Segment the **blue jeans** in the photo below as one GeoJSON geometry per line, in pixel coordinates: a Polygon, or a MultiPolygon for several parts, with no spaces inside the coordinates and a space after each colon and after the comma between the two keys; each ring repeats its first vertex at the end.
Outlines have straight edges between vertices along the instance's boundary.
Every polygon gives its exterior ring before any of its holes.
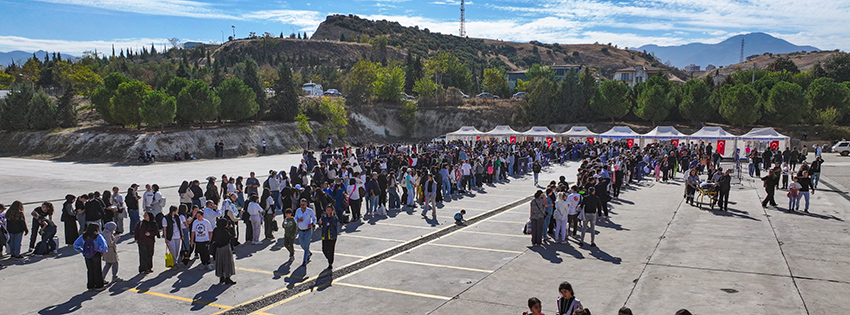
{"type": "Polygon", "coordinates": [[[270,191],[270,192],[275,204],[275,209],[279,210],[282,209],[282,201],[280,191],[270,191]]]}
{"type": "Polygon", "coordinates": [[[130,233],[134,233],[132,232],[135,231],[136,224],[137,225],[140,220],[139,214],[139,210],[135,210],[131,209],[129,211],[128,209],[128,214],[130,221],[130,233]]]}
{"type": "Polygon", "coordinates": [[[803,208],[807,211],[809,209],[810,193],[809,191],[800,191],[799,194],[797,202],[797,207],[799,207],[799,199],[805,198],[805,208],[803,208]]]}
{"type": "Polygon", "coordinates": [[[298,235],[299,243],[304,252],[304,257],[303,262],[306,263],[311,253],[310,249],[309,249],[312,237],[312,229],[308,229],[303,231],[301,230],[298,231],[298,235]]]}
{"type": "Polygon", "coordinates": [[[536,184],[538,182],[539,174],[540,173],[534,173],[534,180],[536,184]]]}
{"type": "MultiPolygon", "coordinates": [[[[191,252],[190,247],[190,239],[191,241],[190,234],[190,229],[188,228],[182,228],[183,239],[181,249],[181,251],[185,250],[191,252]]],[[[179,260],[179,257],[176,257],[175,260],[179,260]]]]}
{"type": "Polygon", "coordinates": [[[400,196],[398,194],[397,189],[393,188],[389,188],[388,190],[389,196],[389,209],[397,209],[401,208],[400,200],[400,196]]]}
{"type": "Polygon", "coordinates": [[[542,234],[543,232],[542,238],[547,238],[547,233],[551,219],[553,214],[553,210],[554,210],[552,206],[547,206],[545,212],[546,210],[547,215],[544,220],[544,224],[542,234]]]}
{"type": "Polygon", "coordinates": [[[451,184],[449,179],[445,178],[442,181],[442,195],[444,198],[445,199],[446,197],[451,195],[451,184]]]}
{"type": "Polygon", "coordinates": [[[12,256],[19,256],[20,254],[21,244],[23,237],[23,233],[19,233],[15,234],[10,234],[10,238],[9,242],[10,248],[10,252],[12,256]]]}
{"type": "Polygon", "coordinates": [[[514,163],[509,163],[508,166],[508,176],[513,176],[514,174],[514,163]]]}
{"type": "Polygon", "coordinates": [[[367,213],[372,213],[376,211],[378,207],[379,196],[372,196],[374,197],[370,197],[366,198],[367,204],[367,213]]]}
{"type": "Polygon", "coordinates": [[[811,179],[812,185],[814,188],[818,188],[818,185],[820,176],[820,172],[814,172],[812,173],[811,174],[811,179]]]}

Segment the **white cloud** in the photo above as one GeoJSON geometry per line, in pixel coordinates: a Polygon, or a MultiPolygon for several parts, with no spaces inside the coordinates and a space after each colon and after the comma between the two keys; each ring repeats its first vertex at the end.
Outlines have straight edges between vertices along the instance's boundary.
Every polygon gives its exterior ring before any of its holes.
{"type": "Polygon", "coordinates": [[[235,17],[217,9],[213,5],[209,3],[187,0],[36,0],[44,2],[84,6],[108,10],[151,15],[170,16],[176,16],[198,18],[227,19],[234,19],[235,17]]]}
{"type": "Polygon", "coordinates": [[[306,28],[310,28],[314,30],[324,19],[324,15],[317,11],[299,10],[267,10],[263,11],[257,11],[244,14],[239,18],[254,20],[269,20],[279,22],[285,24],[290,24],[306,28]]]}
{"type": "Polygon", "coordinates": [[[76,56],[82,56],[84,51],[92,51],[96,50],[100,53],[106,53],[111,54],[113,44],[116,50],[129,48],[136,49],[149,48],[153,42],[156,48],[160,49],[164,43],[168,43],[167,39],[161,38],[135,38],[106,40],[84,41],[55,40],[51,39],[34,39],[16,36],[0,36],[0,51],[10,51],[14,50],[29,51],[45,50],[51,52],[58,52],[70,54],[76,56]]]}

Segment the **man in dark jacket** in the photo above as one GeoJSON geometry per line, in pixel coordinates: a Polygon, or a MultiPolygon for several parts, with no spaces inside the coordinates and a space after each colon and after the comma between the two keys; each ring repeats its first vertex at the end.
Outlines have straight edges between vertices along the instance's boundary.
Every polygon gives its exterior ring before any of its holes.
{"type": "Polygon", "coordinates": [[[717,198],[718,208],[724,211],[728,211],[728,207],[729,195],[731,187],[731,175],[732,169],[727,169],[724,175],[722,175],[718,181],[719,186],[719,190],[717,198]]]}
{"type": "Polygon", "coordinates": [[[99,192],[94,192],[93,194],[89,194],[89,199],[85,205],[85,210],[86,226],[89,224],[96,224],[101,227],[101,220],[104,212],[103,205],[100,200],[98,200],[100,196],[99,192]]]}
{"type": "Polygon", "coordinates": [[[584,246],[584,240],[585,234],[590,228],[591,242],[591,246],[596,248],[595,239],[595,227],[597,215],[601,214],[602,207],[602,203],[596,193],[596,187],[590,187],[588,193],[584,195],[580,205],[584,214],[584,218],[582,222],[582,235],[581,237],[580,246],[584,246]]]}
{"type": "Polygon", "coordinates": [[[608,186],[610,182],[610,178],[598,177],[597,183],[595,187],[596,195],[598,197],[601,204],[601,210],[602,210],[600,214],[603,214],[604,219],[609,220],[608,201],[612,200],[608,192],[608,186]]]}
{"type": "Polygon", "coordinates": [[[779,183],[779,176],[777,176],[775,170],[769,170],[767,176],[762,178],[764,184],[764,188],[766,193],[766,198],[762,202],[762,206],[766,208],[769,203],[772,206],[776,206],[776,203],[774,199],[775,190],[779,183]]]}

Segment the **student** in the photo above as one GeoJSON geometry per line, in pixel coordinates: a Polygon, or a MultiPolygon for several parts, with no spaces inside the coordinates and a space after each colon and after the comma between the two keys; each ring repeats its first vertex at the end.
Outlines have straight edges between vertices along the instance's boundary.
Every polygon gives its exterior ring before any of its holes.
{"type": "Polygon", "coordinates": [[[20,253],[22,240],[23,236],[30,233],[30,232],[26,224],[23,206],[22,202],[15,200],[10,206],[6,214],[6,227],[9,234],[9,242],[11,257],[14,258],[21,259],[24,257],[20,253]]]}
{"type": "Polygon", "coordinates": [[[69,194],[65,196],[65,201],[62,208],[61,221],[64,222],[65,238],[66,245],[72,246],[74,242],[79,236],[79,231],[77,225],[76,212],[74,206],[76,200],[76,196],[69,194]]]}
{"type": "Polygon", "coordinates": [[[40,222],[41,218],[48,218],[52,223],[52,217],[54,212],[54,208],[51,202],[43,202],[40,206],[36,208],[31,212],[32,218],[32,232],[30,235],[29,251],[31,252],[34,251],[37,240],[38,235],[37,231],[39,231],[41,227],[40,222]]]}
{"type": "Polygon", "coordinates": [[[104,284],[101,268],[101,256],[108,251],[108,247],[103,236],[99,234],[99,226],[96,224],[89,224],[84,232],[74,243],[74,249],[83,255],[87,270],[87,288],[90,290],[103,290],[104,284]]]}
{"type": "Polygon", "coordinates": [[[191,233],[191,239],[190,244],[193,246],[200,257],[202,262],[202,269],[212,270],[210,263],[209,242],[212,237],[213,228],[210,222],[204,218],[204,211],[198,211],[195,216],[195,220],[192,224],[191,233]]]}
{"type": "Polygon", "coordinates": [[[119,266],[118,261],[115,231],[116,231],[118,225],[114,222],[109,222],[104,225],[104,230],[102,235],[107,245],[107,251],[103,256],[103,260],[105,264],[102,271],[102,277],[105,281],[108,272],[111,268],[112,274],[112,279],[111,283],[114,283],[124,281],[117,276],[119,266]]]}
{"type": "Polygon", "coordinates": [[[288,208],[284,211],[284,219],[282,225],[283,230],[284,228],[284,247],[288,250],[289,254],[289,261],[294,261],[294,241],[297,235],[297,224],[293,216],[293,211],[288,208]]]}
{"type": "Polygon", "coordinates": [[[149,212],[144,212],[144,219],[135,227],[134,236],[139,248],[139,273],[152,273],[155,238],[158,237],[158,228],[153,213],[149,212]]]}
{"type": "MultiPolygon", "coordinates": [[[[252,195],[249,199],[250,201],[247,208],[247,211],[249,215],[249,220],[251,225],[246,234],[251,233],[252,235],[251,243],[255,245],[263,244],[259,240],[261,232],[261,226],[263,222],[262,216],[264,211],[262,207],[259,203],[259,197],[256,195],[252,195]]],[[[248,241],[246,238],[246,243],[248,241]]]]}
{"type": "Polygon", "coordinates": [[[569,282],[564,281],[560,284],[558,288],[560,295],[556,301],[557,303],[557,310],[556,315],[574,315],[577,310],[583,308],[581,302],[575,297],[573,289],[569,282]]]}
{"type": "MultiPolygon", "coordinates": [[[[162,218],[161,225],[164,233],[163,233],[168,253],[171,253],[173,261],[176,262],[180,256],[180,249],[183,238],[182,228],[186,219],[184,216],[178,213],[178,207],[174,206],[171,206],[167,215],[162,218]]],[[[176,263],[171,268],[176,268],[176,263]]]]}
{"type": "Polygon", "coordinates": [[[466,224],[466,220],[464,218],[464,214],[465,216],[466,212],[463,208],[462,210],[454,215],[455,223],[458,225],[464,225],[466,224]]]}
{"type": "Polygon", "coordinates": [[[555,220],[556,225],[554,237],[556,243],[566,243],[567,233],[568,228],[567,227],[569,215],[569,210],[570,206],[567,200],[568,195],[564,192],[558,192],[558,199],[555,203],[555,209],[553,213],[553,217],[555,220]]]}
{"type": "Polygon", "coordinates": [[[231,240],[235,237],[227,226],[227,220],[220,219],[216,223],[216,228],[213,230],[211,239],[214,250],[215,260],[215,275],[220,278],[219,284],[223,284],[232,285],[237,283],[231,279],[231,276],[235,274],[235,263],[231,244],[231,240]]]}
{"type": "Polygon", "coordinates": [[[595,240],[595,226],[597,217],[600,213],[602,206],[601,202],[595,193],[595,187],[590,187],[588,191],[589,193],[581,200],[582,212],[578,215],[581,217],[583,212],[584,219],[582,219],[582,228],[580,246],[584,246],[584,238],[587,231],[590,230],[591,242],[591,247],[596,247],[595,240]]]}
{"type": "Polygon", "coordinates": [[[321,227],[322,233],[322,250],[324,255],[328,261],[328,265],[327,269],[332,270],[333,268],[335,246],[338,235],[338,231],[339,221],[334,210],[334,206],[330,204],[326,206],[326,211],[318,221],[321,227]]]}
{"type": "Polygon", "coordinates": [[[527,312],[523,312],[523,315],[543,315],[542,310],[542,305],[541,301],[537,298],[536,297],[532,297],[528,299],[528,305],[529,311],[527,312]]]}
{"type": "Polygon", "coordinates": [[[802,187],[798,182],[798,178],[795,177],[790,185],[788,185],[788,191],[787,196],[789,199],[789,205],[788,210],[793,212],[799,208],[799,192],[802,187]]]}
{"type": "Polygon", "coordinates": [[[633,315],[633,313],[631,309],[627,307],[623,307],[619,309],[618,314],[619,315],[633,315]]]}
{"type": "Polygon", "coordinates": [[[298,234],[298,238],[301,246],[304,252],[303,264],[305,265],[309,262],[312,255],[310,248],[310,244],[312,237],[313,226],[316,221],[316,217],[313,210],[307,207],[308,202],[303,197],[300,201],[301,207],[296,210],[294,216],[296,223],[297,221],[298,234]]]}

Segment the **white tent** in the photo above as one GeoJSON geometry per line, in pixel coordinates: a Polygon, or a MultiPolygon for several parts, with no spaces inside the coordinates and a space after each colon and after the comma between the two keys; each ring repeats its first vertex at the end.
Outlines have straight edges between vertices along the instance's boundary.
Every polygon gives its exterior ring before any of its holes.
{"type": "Polygon", "coordinates": [[[646,145],[651,142],[669,141],[673,141],[677,146],[679,141],[685,140],[687,136],[679,131],[674,127],[670,126],[657,126],[657,127],[643,135],[641,137],[642,142],[641,143],[642,146],[646,145]]]}
{"type": "Polygon", "coordinates": [[[790,137],[784,135],[779,133],[772,128],[754,128],[749,132],[738,137],[737,148],[741,150],[743,156],[753,150],[757,150],[762,151],[769,147],[776,149],[782,150],[790,145],[790,137]]]}
{"type": "Polygon", "coordinates": [[[484,135],[484,133],[478,130],[473,126],[462,126],[459,130],[446,134],[446,141],[463,140],[475,140],[475,137],[484,135]]]}
{"type": "Polygon", "coordinates": [[[549,129],[549,128],[545,126],[535,126],[527,131],[522,133],[521,136],[530,138],[532,138],[528,140],[539,141],[544,141],[548,138],[553,138],[559,135],[549,129]]]}
{"type": "Polygon", "coordinates": [[[561,137],[571,140],[587,141],[588,138],[594,139],[599,135],[596,133],[591,131],[585,126],[573,126],[568,130],[560,134],[561,137]]]}
{"type": "Polygon", "coordinates": [[[520,135],[521,133],[517,132],[507,125],[499,125],[492,130],[485,133],[484,134],[488,139],[505,140],[509,139],[511,137],[515,137],[520,135]]]}
{"type": "Polygon", "coordinates": [[[688,137],[689,141],[694,144],[703,143],[712,145],[714,149],[723,156],[729,156],[734,155],[734,151],[726,148],[735,148],[738,137],[725,131],[722,127],[717,127],[705,126],[688,137]]]}
{"type": "Polygon", "coordinates": [[[635,141],[640,138],[640,134],[633,131],[630,127],[626,126],[616,126],[603,133],[598,136],[601,140],[610,140],[619,141],[621,140],[631,144],[630,147],[636,143],[635,141]]]}

